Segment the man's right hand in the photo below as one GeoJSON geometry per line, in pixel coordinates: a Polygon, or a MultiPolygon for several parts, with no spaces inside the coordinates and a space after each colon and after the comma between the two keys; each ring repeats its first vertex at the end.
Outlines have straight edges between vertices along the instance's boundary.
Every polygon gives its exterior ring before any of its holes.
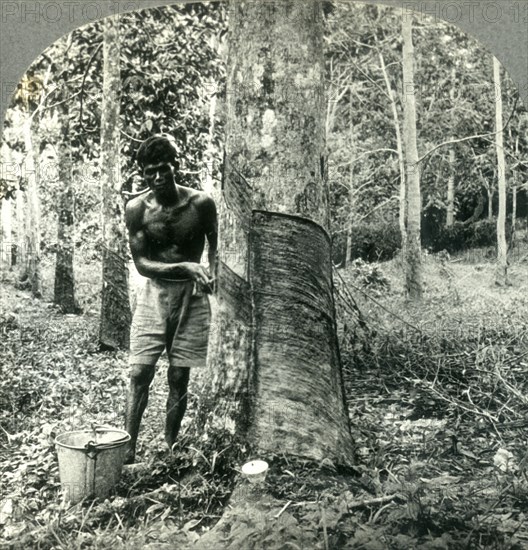
{"type": "Polygon", "coordinates": [[[194,281],[206,287],[207,287],[212,283],[212,279],[208,271],[205,267],[200,264],[191,262],[185,262],[185,270],[190,278],[194,281]]]}

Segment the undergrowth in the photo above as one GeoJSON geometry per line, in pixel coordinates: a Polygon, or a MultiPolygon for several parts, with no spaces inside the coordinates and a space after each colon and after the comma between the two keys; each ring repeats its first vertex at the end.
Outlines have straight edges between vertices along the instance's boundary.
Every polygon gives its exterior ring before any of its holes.
{"type": "MultiPolygon", "coordinates": [[[[344,379],[358,460],[353,472],[336,470],[331,463],[316,464],[283,456],[272,457],[264,490],[284,505],[272,524],[252,526],[266,531],[269,548],[352,549],[521,549],[528,545],[524,513],[528,500],[527,457],[525,431],[528,424],[528,386],[524,373],[528,365],[528,303],[525,283],[526,265],[517,265],[512,271],[513,287],[499,289],[492,286],[493,266],[485,264],[470,265],[447,256],[426,257],[426,291],[422,305],[405,302],[397,261],[374,265],[356,262],[352,268],[335,273],[335,292],[344,379]]],[[[125,352],[97,352],[97,319],[86,311],[82,316],[63,316],[50,304],[30,298],[28,294],[5,285],[0,316],[2,371],[0,381],[0,526],[4,548],[78,549],[103,548],[200,548],[200,537],[217,523],[240,476],[236,444],[220,446],[214,439],[198,450],[189,430],[196,403],[193,387],[179,442],[173,455],[168,455],[162,437],[166,388],[162,364],[152,387],[150,402],[143,421],[138,454],[143,465],[125,471],[115,493],[106,499],[87,500],[70,508],[62,504],[54,440],[56,433],[97,424],[122,425],[127,373],[125,352]]],[[[84,303],[88,306],[90,293],[85,293],[84,303]]]]}

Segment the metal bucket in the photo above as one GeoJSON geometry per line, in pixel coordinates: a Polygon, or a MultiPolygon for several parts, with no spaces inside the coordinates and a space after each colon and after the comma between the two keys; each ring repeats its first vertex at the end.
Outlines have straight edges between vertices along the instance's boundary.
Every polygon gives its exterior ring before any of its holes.
{"type": "Polygon", "coordinates": [[[55,442],[58,456],[60,480],[64,499],[73,504],[87,497],[106,497],[119,480],[125,457],[126,445],[130,440],[130,436],[126,431],[109,427],[100,426],[92,429],[67,432],[57,436],[55,442]]]}

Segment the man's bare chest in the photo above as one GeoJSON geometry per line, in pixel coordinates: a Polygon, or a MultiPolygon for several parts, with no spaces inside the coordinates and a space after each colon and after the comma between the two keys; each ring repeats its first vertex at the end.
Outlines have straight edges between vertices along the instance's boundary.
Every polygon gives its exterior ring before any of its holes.
{"type": "Polygon", "coordinates": [[[189,203],[183,206],[166,208],[157,205],[146,209],[143,219],[143,226],[148,238],[153,241],[166,244],[184,244],[203,236],[198,211],[193,205],[189,203]]]}

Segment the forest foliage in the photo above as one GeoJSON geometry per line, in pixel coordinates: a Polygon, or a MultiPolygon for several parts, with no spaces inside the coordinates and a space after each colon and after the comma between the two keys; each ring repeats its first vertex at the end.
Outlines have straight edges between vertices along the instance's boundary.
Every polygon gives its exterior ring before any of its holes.
{"type": "MultiPolygon", "coordinates": [[[[331,187],[332,229],[336,261],[343,260],[347,234],[371,234],[367,241],[379,241],[376,235],[397,226],[399,170],[391,96],[401,125],[402,89],[400,15],[393,9],[342,2],[327,10],[325,33],[327,76],[327,128],[328,174],[331,187]]],[[[142,139],[158,131],[174,134],[180,151],[181,183],[199,188],[208,176],[219,184],[221,173],[227,11],[221,3],[163,7],[121,15],[121,170],[123,191],[137,191],[143,185],[134,165],[134,153],[142,139]]],[[[482,240],[483,228],[457,232],[451,237],[442,230],[446,219],[446,191],[450,170],[456,174],[455,223],[466,223],[476,212],[477,220],[494,217],[497,207],[494,120],[494,91],[491,56],[479,43],[453,26],[421,17],[414,24],[418,135],[421,172],[423,246],[435,250],[472,245],[482,240]],[[450,161],[450,139],[454,142],[454,161],[450,161]]],[[[84,257],[96,260],[101,253],[98,229],[100,130],[102,82],[102,23],[97,22],[78,29],[51,46],[28,70],[7,117],[2,143],[11,150],[6,164],[15,163],[16,170],[3,169],[1,195],[12,202],[17,189],[25,190],[23,169],[24,145],[18,129],[43,93],[45,98],[35,131],[39,134],[43,175],[38,190],[44,216],[42,250],[53,253],[59,188],[56,165],[61,147],[70,147],[75,200],[75,242],[84,257]],[[71,144],[61,142],[61,116],[69,118],[71,144]],[[42,88],[46,71],[50,71],[46,89],[42,88]]],[[[526,198],[528,117],[513,83],[504,75],[505,142],[508,190],[508,214],[512,215],[513,185],[517,186],[516,216],[525,217],[528,208],[526,198]]],[[[355,256],[373,257],[356,242],[352,248],[355,256]]],[[[397,239],[391,239],[394,253],[380,252],[379,258],[390,257],[398,250],[397,239]]],[[[14,226],[11,242],[21,241],[14,226]]]]}

